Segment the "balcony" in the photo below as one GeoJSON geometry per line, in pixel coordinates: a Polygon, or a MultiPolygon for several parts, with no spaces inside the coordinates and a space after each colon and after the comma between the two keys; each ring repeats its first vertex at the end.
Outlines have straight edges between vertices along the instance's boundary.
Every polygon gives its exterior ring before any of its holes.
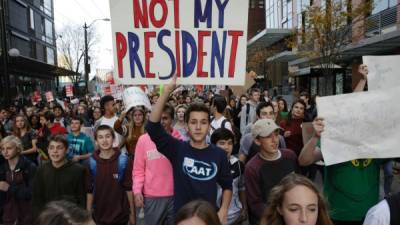
{"type": "Polygon", "coordinates": [[[365,37],[367,38],[375,36],[384,34],[388,32],[394,31],[396,29],[397,15],[397,6],[396,6],[389,8],[382,11],[377,14],[371,16],[366,18],[365,23],[365,37]]]}

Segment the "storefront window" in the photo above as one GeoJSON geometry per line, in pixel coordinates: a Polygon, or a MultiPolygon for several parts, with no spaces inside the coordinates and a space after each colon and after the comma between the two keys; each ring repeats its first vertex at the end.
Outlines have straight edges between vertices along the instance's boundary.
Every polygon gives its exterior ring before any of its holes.
{"type": "Polygon", "coordinates": [[[343,75],[342,73],[338,73],[337,75],[336,73],[336,94],[343,94],[343,75]]]}

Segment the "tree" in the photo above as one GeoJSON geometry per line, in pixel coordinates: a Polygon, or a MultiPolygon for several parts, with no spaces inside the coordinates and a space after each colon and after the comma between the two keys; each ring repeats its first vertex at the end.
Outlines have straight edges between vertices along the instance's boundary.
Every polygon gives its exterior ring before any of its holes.
{"type": "MultiPolygon", "coordinates": [[[[84,32],[83,27],[76,25],[70,25],[62,28],[62,30],[58,33],[59,37],[57,40],[58,58],[58,62],[59,66],[74,72],[76,73],[71,74],[62,74],[62,76],[68,76],[77,91],[79,84],[83,79],[82,75],[84,70],[84,49],[85,45],[84,40],[84,32]]],[[[88,45],[89,55],[94,55],[89,53],[93,46],[97,41],[95,34],[95,32],[92,27],[88,29],[88,45]]],[[[89,58],[89,62],[92,60],[89,58]]]]}
{"type": "Polygon", "coordinates": [[[301,29],[297,30],[289,41],[289,46],[297,50],[299,55],[308,58],[311,66],[317,65],[322,72],[323,76],[328,76],[333,75],[335,64],[340,62],[342,58],[344,48],[351,43],[354,36],[358,33],[362,33],[363,26],[359,26],[359,24],[371,10],[371,0],[353,7],[351,0],[325,0],[325,5],[313,5],[307,8],[304,13],[305,21],[301,29]]]}

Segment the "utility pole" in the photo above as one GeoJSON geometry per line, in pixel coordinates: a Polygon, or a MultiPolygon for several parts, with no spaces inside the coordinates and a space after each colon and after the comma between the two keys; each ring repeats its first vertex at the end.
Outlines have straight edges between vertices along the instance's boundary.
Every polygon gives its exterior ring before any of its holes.
{"type": "Polygon", "coordinates": [[[1,37],[1,49],[2,49],[1,53],[3,64],[3,76],[0,82],[3,84],[1,88],[2,88],[3,92],[4,102],[6,104],[9,102],[10,98],[9,93],[9,89],[10,85],[8,68],[9,64],[8,59],[7,36],[6,21],[7,17],[6,16],[6,1],[2,0],[1,0],[0,7],[0,18],[1,18],[0,22],[0,26],[1,30],[0,29],[1,37]]]}
{"type": "Polygon", "coordinates": [[[88,45],[87,30],[89,27],[88,25],[87,27],[86,21],[83,28],[84,28],[84,62],[85,80],[85,89],[86,93],[84,94],[88,94],[89,92],[88,83],[89,85],[89,78],[90,68],[88,54],[88,45]]]}

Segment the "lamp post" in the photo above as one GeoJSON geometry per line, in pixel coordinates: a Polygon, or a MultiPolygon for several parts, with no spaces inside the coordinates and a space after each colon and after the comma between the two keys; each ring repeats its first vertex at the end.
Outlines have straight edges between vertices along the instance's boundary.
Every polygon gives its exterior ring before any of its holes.
{"type": "Polygon", "coordinates": [[[86,93],[84,94],[88,94],[89,92],[88,84],[89,82],[89,77],[90,69],[88,51],[88,42],[87,31],[95,22],[100,20],[105,21],[110,21],[110,19],[108,18],[104,18],[102,19],[97,19],[93,20],[88,26],[85,21],[83,28],[84,28],[84,62],[85,80],[85,89],[86,93]]]}

